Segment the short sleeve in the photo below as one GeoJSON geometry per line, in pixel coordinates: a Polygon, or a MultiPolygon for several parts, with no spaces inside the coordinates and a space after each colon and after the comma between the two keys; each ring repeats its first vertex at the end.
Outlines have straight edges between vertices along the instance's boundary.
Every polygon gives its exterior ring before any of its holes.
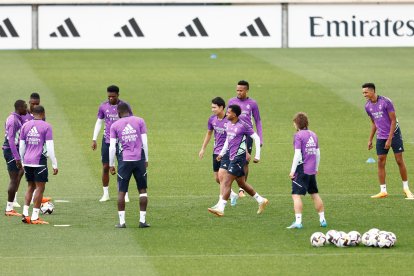
{"type": "Polygon", "coordinates": [[[97,118],[99,119],[103,119],[105,118],[105,114],[103,110],[102,105],[101,105],[98,110],[97,118]]]}

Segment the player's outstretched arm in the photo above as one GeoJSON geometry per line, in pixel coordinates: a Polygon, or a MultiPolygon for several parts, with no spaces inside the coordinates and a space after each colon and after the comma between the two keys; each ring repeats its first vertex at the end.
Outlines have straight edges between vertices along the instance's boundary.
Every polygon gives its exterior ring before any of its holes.
{"type": "Polygon", "coordinates": [[[206,148],[212,136],[213,131],[212,130],[208,130],[205,136],[201,149],[199,153],[199,158],[202,159],[204,155],[205,151],[206,148]]]}
{"type": "Polygon", "coordinates": [[[53,171],[53,175],[56,175],[58,172],[58,167],[57,160],[55,154],[54,148],[54,144],[53,140],[46,140],[46,144],[47,154],[50,159],[52,163],[53,171]]]}
{"type": "Polygon", "coordinates": [[[91,148],[94,150],[96,150],[97,146],[96,141],[100,131],[103,123],[103,119],[100,119],[98,118],[95,125],[93,135],[92,143],[91,148]]]}
{"type": "Polygon", "coordinates": [[[258,163],[260,159],[261,149],[261,145],[260,147],[261,140],[257,133],[253,133],[250,137],[254,140],[255,146],[255,157],[253,161],[254,163],[258,163]]]}

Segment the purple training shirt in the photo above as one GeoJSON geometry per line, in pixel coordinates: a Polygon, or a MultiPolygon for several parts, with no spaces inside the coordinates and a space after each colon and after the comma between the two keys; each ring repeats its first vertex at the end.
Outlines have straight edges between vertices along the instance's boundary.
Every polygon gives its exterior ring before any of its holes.
{"type": "Polygon", "coordinates": [[[258,106],[256,101],[250,98],[243,99],[243,100],[236,97],[229,99],[228,106],[233,105],[239,105],[241,109],[242,112],[238,119],[240,119],[247,124],[252,128],[253,128],[253,124],[252,120],[254,119],[255,121],[257,133],[258,134],[260,138],[261,144],[263,144],[262,125],[258,106]]]}
{"type": "Polygon", "coordinates": [[[21,116],[13,111],[6,120],[5,127],[5,140],[2,149],[11,149],[11,151],[15,160],[19,160],[21,159],[18,151],[18,141],[20,130],[22,125],[21,116]]]}
{"type": "Polygon", "coordinates": [[[246,157],[246,137],[254,134],[253,128],[242,121],[238,120],[235,124],[228,122],[226,128],[228,144],[228,148],[230,160],[232,160],[237,157],[241,156],[246,157]]]}
{"type": "Polygon", "coordinates": [[[105,127],[104,132],[105,143],[110,143],[110,129],[112,124],[119,119],[117,108],[118,104],[123,103],[126,103],[128,106],[130,111],[130,115],[133,115],[130,107],[129,104],[121,100],[119,100],[117,105],[112,105],[107,101],[103,103],[99,106],[97,117],[99,119],[104,119],[105,123],[105,127]]]}
{"type": "Polygon", "coordinates": [[[23,162],[25,166],[36,165],[46,165],[46,161],[47,155],[45,148],[46,141],[53,140],[52,129],[51,125],[45,121],[41,120],[34,119],[24,124],[21,129],[20,136],[20,140],[24,140],[26,145],[26,150],[23,158],[23,162]]]}
{"type": "Polygon", "coordinates": [[[141,135],[147,133],[145,121],[141,117],[130,116],[128,117],[124,117],[120,119],[113,123],[110,129],[110,138],[118,139],[118,142],[120,146],[120,152],[122,155],[122,160],[127,161],[138,161],[142,159],[141,152],[142,154],[143,145],[141,135]]]}
{"type": "MultiPolygon", "coordinates": [[[[388,139],[390,131],[391,125],[391,121],[388,113],[395,111],[392,101],[388,98],[383,96],[378,95],[376,104],[368,100],[365,106],[365,109],[369,117],[371,117],[375,124],[377,129],[377,139],[388,139]]],[[[398,129],[398,120],[397,122],[396,129],[398,129]]]]}
{"type": "Polygon", "coordinates": [[[208,123],[208,130],[214,130],[214,143],[213,154],[219,154],[222,149],[226,139],[226,126],[228,122],[229,122],[225,116],[223,119],[219,119],[216,115],[213,115],[209,118],[208,123]]]}
{"type": "Polygon", "coordinates": [[[317,135],[313,132],[309,130],[300,130],[294,135],[293,144],[295,149],[299,149],[301,150],[304,173],[310,175],[315,175],[317,171],[317,163],[316,159],[317,153],[317,149],[319,148],[317,135]]]}

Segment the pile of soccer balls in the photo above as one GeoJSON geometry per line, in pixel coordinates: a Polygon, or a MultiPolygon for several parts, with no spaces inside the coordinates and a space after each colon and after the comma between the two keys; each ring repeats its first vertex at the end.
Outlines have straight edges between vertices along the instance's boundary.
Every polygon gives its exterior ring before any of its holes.
{"type": "Polygon", "coordinates": [[[54,210],[54,204],[52,202],[48,201],[49,202],[42,203],[41,206],[40,210],[42,214],[52,214],[54,210]]]}
{"type": "Polygon", "coordinates": [[[372,228],[367,232],[362,235],[357,231],[353,231],[346,233],[342,231],[330,230],[326,233],[326,235],[321,232],[317,232],[313,233],[310,239],[311,245],[315,247],[319,247],[323,246],[327,244],[332,244],[338,247],[358,246],[361,243],[366,246],[371,247],[389,248],[395,245],[397,239],[395,234],[391,232],[385,231],[381,231],[376,228],[372,228]]]}

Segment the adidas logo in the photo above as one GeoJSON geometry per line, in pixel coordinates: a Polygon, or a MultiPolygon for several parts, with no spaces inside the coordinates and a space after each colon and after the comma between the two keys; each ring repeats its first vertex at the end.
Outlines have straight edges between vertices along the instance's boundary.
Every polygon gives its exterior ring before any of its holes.
{"type": "Polygon", "coordinates": [[[0,37],[10,37],[8,36],[15,37],[19,37],[19,36],[13,25],[9,19],[10,18],[7,18],[3,20],[4,25],[4,29],[0,23],[0,37]],[[5,30],[6,28],[9,34],[10,35],[8,35],[5,30]]]}
{"type": "MultiPolygon", "coordinates": [[[[196,19],[195,17],[192,21],[194,24],[199,33],[202,37],[208,37],[208,35],[206,31],[198,17],[196,19]]],[[[185,27],[186,31],[190,37],[196,37],[198,36],[193,27],[191,24],[190,24],[185,27]]],[[[186,35],[185,31],[178,33],[179,38],[180,37],[186,37],[186,35]]]]}
{"type": "Polygon", "coordinates": [[[72,21],[70,18],[68,18],[63,22],[66,24],[63,24],[57,27],[57,31],[50,34],[50,37],[58,37],[58,36],[57,32],[59,33],[61,37],[69,37],[69,35],[67,31],[68,28],[69,30],[69,31],[73,38],[74,37],[80,37],[80,35],[77,30],[72,21]],[[66,25],[66,29],[65,27],[66,25]]]}
{"type": "Polygon", "coordinates": [[[136,133],[136,130],[128,123],[125,127],[123,131],[122,130],[122,135],[127,135],[136,133]]]}
{"type": "MultiPolygon", "coordinates": [[[[259,17],[254,20],[254,21],[256,24],[256,26],[259,30],[262,36],[264,36],[266,37],[271,35],[269,33],[265,26],[260,17],[259,17]]],[[[253,23],[252,25],[247,26],[247,31],[240,33],[240,36],[245,37],[249,36],[248,35],[249,32],[250,36],[256,37],[260,36],[253,23]]]]}
{"type": "Polygon", "coordinates": [[[311,136],[307,142],[306,145],[306,147],[316,147],[316,144],[312,136],[311,136]]]}
{"type": "Polygon", "coordinates": [[[28,136],[39,136],[38,130],[37,130],[36,126],[33,126],[28,133],[27,137],[28,136]]]}
{"type": "MultiPolygon", "coordinates": [[[[144,35],[134,18],[131,18],[131,19],[127,21],[129,22],[130,26],[137,37],[144,37],[144,35]]],[[[115,37],[122,37],[122,36],[121,32],[123,33],[125,37],[133,37],[133,34],[128,26],[129,25],[125,25],[121,27],[121,30],[120,32],[115,33],[114,36],[115,37]]]]}

